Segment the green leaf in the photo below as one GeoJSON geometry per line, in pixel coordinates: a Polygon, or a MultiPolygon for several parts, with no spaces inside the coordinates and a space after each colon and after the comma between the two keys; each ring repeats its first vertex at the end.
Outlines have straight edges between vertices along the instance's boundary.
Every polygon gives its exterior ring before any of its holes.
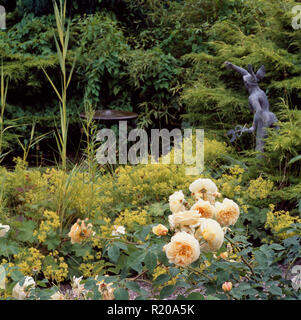
{"type": "Polygon", "coordinates": [[[48,239],[44,242],[47,246],[48,250],[54,250],[58,247],[61,242],[60,238],[58,236],[54,236],[49,239],[48,239]]]}
{"type": "Polygon", "coordinates": [[[268,289],[270,291],[268,292],[274,295],[282,295],[282,290],[281,288],[276,286],[273,286],[268,289]]]}
{"type": "Polygon", "coordinates": [[[257,262],[261,265],[266,265],[267,263],[267,257],[262,251],[256,250],[258,251],[254,252],[254,256],[257,262]]]}
{"type": "Polygon", "coordinates": [[[188,295],[186,299],[189,300],[204,300],[204,297],[201,293],[197,292],[192,292],[192,293],[188,295]]]}
{"type": "Polygon", "coordinates": [[[24,278],[24,276],[19,270],[15,270],[11,273],[11,277],[13,281],[18,282],[24,278]]]}
{"type": "Polygon", "coordinates": [[[298,202],[297,207],[300,214],[301,212],[301,199],[299,199],[298,202]]]}
{"type": "Polygon", "coordinates": [[[156,254],[158,255],[158,260],[164,264],[165,265],[167,265],[169,262],[168,258],[166,257],[166,253],[162,251],[160,251],[156,254]]]}
{"type": "Polygon", "coordinates": [[[142,296],[138,296],[134,299],[139,301],[142,300],[147,300],[147,296],[141,295],[142,296]]]}
{"type": "Polygon", "coordinates": [[[115,282],[119,281],[119,277],[117,276],[99,276],[98,275],[97,280],[100,281],[104,280],[105,283],[115,282]]]}
{"type": "Polygon", "coordinates": [[[73,244],[72,250],[75,252],[75,256],[78,257],[83,257],[91,250],[90,246],[84,245],[78,243],[74,243],[76,244],[73,244]]]}
{"type": "Polygon", "coordinates": [[[143,268],[141,263],[137,263],[139,264],[131,265],[131,269],[132,269],[138,273],[141,273],[143,269],[143,268]]]}
{"type": "Polygon", "coordinates": [[[93,291],[98,290],[98,286],[96,284],[96,280],[92,279],[94,278],[90,278],[88,279],[87,279],[84,285],[85,289],[93,291]]]}
{"type": "Polygon", "coordinates": [[[220,300],[218,297],[210,295],[208,295],[206,299],[207,300],[220,300]]]}
{"type": "Polygon", "coordinates": [[[117,263],[118,259],[120,255],[120,248],[116,245],[115,244],[109,248],[108,251],[108,255],[111,261],[115,263],[117,263]]]}
{"type": "Polygon", "coordinates": [[[169,296],[174,292],[175,288],[175,286],[173,285],[167,285],[169,286],[165,286],[160,292],[160,299],[163,299],[169,296]]]}
{"type": "Polygon", "coordinates": [[[157,264],[157,258],[156,254],[152,253],[154,252],[149,251],[146,255],[144,262],[145,262],[145,265],[150,272],[152,273],[155,268],[157,264]]]}
{"type": "Polygon", "coordinates": [[[21,226],[19,227],[18,232],[17,239],[23,242],[29,241],[27,242],[32,242],[34,241],[33,232],[37,225],[35,221],[29,220],[31,221],[26,221],[22,222],[21,226]]]}
{"type": "Polygon", "coordinates": [[[176,268],[170,268],[169,271],[172,277],[174,277],[180,273],[182,271],[180,269],[176,268]]]}
{"type": "Polygon", "coordinates": [[[153,283],[154,286],[158,286],[165,283],[170,280],[170,275],[168,274],[162,274],[160,275],[159,275],[153,283]]]}
{"type": "Polygon", "coordinates": [[[129,296],[128,291],[122,288],[118,288],[114,290],[114,295],[116,300],[129,300],[129,296]]]}
{"type": "Polygon", "coordinates": [[[301,155],[299,155],[291,159],[288,163],[288,165],[292,164],[297,161],[300,160],[301,160],[301,155]]]}
{"type": "Polygon", "coordinates": [[[33,290],[39,298],[41,300],[50,300],[52,295],[54,294],[53,290],[49,289],[43,289],[37,288],[33,290]]]}
{"type": "Polygon", "coordinates": [[[146,252],[142,251],[144,252],[138,251],[134,251],[129,257],[127,263],[128,267],[130,267],[132,268],[138,264],[142,263],[146,255],[146,252]]]}
{"type": "Polygon", "coordinates": [[[145,238],[149,235],[151,228],[150,226],[145,226],[147,227],[143,227],[141,231],[137,234],[137,236],[141,241],[145,241],[145,238]]]}
{"type": "Polygon", "coordinates": [[[126,251],[127,249],[128,251],[128,246],[124,243],[120,242],[115,242],[115,245],[121,249],[126,251]]]}
{"type": "Polygon", "coordinates": [[[178,287],[185,288],[189,288],[192,286],[188,283],[187,282],[187,281],[182,279],[178,279],[176,282],[176,284],[178,287]]]}
{"type": "Polygon", "coordinates": [[[169,204],[164,203],[160,203],[156,202],[156,203],[151,204],[148,211],[149,211],[150,215],[155,216],[164,216],[165,211],[168,209],[169,209],[169,204]]]}
{"type": "Polygon", "coordinates": [[[44,279],[40,281],[37,281],[37,285],[45,288],[46,287],[47,287],[48,280],[46,279],[44,279]]]}
{"type": "Polygon", "coordinates": [[[281,250],[286,249],[284,247],[279,244],[275,243],[274,243],[270,245],[270,249],[271,248],[275,250],[281,250]]]}
{"type": "Polygon", "coordinates": [[[6,256],[7,257],[10,255],[14,254],[18,254],[19,250],[19,247],[17,243],[13,241],[3,238],[1,239],[0,240],[0,255],[6,256]]]}
{"type": "Polygon", "coordinates": [[[140,293],[141,293],[141,289],[137,282],[134,282],[130,281],[132,282],[128,282],[125,284],[127,288],[135,292],[140,293]]]}
{"type": "Polygon", "coordinates": [[[239,288],[242,292],[243,291],[247,290],[251,288],[250,284],[246,283],[241,283],[239,284],[239,288]]]}

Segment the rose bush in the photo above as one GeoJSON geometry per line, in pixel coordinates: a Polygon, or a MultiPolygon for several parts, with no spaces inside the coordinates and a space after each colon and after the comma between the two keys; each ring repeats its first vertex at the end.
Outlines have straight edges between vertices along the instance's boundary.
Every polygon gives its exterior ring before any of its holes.
{"type": "MultiPolygon", "coordinates": [[[[200,177],[185,176],[185,165],[172,165],[154,164],[118,167],[112,174],[100,169],[93,176],[79,165],[69,172],[64,172],[59,169],[28,169],[25,163],[18,159],[14,171],[1,168],[0,244],[1,266],[5,268],[5,289],[0,290],[1,299],[14,299],[13,289],[18,283],[22,287],[25,277],[32,277],[36,283],[23,297],[27,299],[127,299],[134,295],[140,299],[176,297],[180,299],[196,298],[243,299],[257,298],[268,299],[286,298],[295,299],[299,294],[292,289],[289,276],[289,270],[300,254],[299,248],[300,230],[298,218],[275,209],[272,185],[267,179],[260,178],[250,179],[245,168],[231,162],[217,170],[215,161],[212,167],[205,157],[206,169],[200,177]],[[223,282],[232,282],[233,288],[226,295],[222,288],[223,282]],[[283,274],[279,268],[279,261],[288,267],[288,272],[283,274]],[[148,286],[149,292],[140,286],[141,282],[148,286]]],[[[218,149],[214,157],[218,159],[220,155],[218,149]]],[[[210,156],[214,155],[212,146],[210,156]]]]}
{"type": "MultiPolygon", "coordinates": [[[[244,169],[233,165],[229,171],[213,179],[207,171],[207,176],[197,178],[183,175],[182,166],[171,166],[153,165],[117,168],[115,175],[104,173],[91,180],[79,168],[68,175],[54,169],[43,173],[28,169],[19,161],[14,172],[2,171],[3,199],[1,205],[2,236],[0,242],[1,265],[5,268],[6,273],[4,289],[0,289],[1,299],[46,299],[57,300],[80,299],[127,299],[134,294],[141,299],[165,298],[171,295],[184,299],[191,297],[201,299],[214,297],[220,299],[270,299],[297,298],[298,294],[291,287],[289,278],[280,272],[278,260],[290,265],[299,256],[298,237],[300,233],[297,220],[285,225],[286,229],[277,229],[282,238],[271,236],[267,228],[261,245],[255,247],[244,225],[246,220],[253,236],[252,220],[248,221],[253,198],[249,196],[250,185],[243,180],[244,169]],[[177,191],[163,189],[164,180],[158,167],[164,171],[164,177],[177,191]],[[222,284],[230,281],[233,285],[232,290],[224,291],[222,284]],[[228,184],[235,186],[235,191],[230,195],[228,184]],[[149,292],[141,286],[141,280],[149,286],[149,292]],[[128,188],[129,182],[138,187],[132,190],[128,188]],[[127,193],[128,203],[122,197],[123,192],[127,193]],[[150,179],[153,184],[143,183],[144,179],[150,179]],[[33,279],[27,288],[27,279],[33,279]],[[113,189],[108,189],[109,180],[113,189]],[[62,191],[65,196],[59,196],[62,191]]],[[[266,223],[271,225],[273,211],[269,210],[266,223]]],[[[263,218],[262,227],[266,224],[263,218]]]]}

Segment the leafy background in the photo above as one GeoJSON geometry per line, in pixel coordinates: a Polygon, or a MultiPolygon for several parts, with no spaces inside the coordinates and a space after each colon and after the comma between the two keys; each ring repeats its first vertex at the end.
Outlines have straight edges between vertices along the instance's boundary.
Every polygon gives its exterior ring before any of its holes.
{"type": "MultiPolygon", "coordinates": [[[[80,273],[90,278],[86,284],[92,291],[96,288],[92,275],[102,272],[118,278],[106,279],[123,285],[115,291],[118,298],[126,298],[129,287],[145,299],[145,292],[129,282],[127,278],[147,273],[161,298],[166,297],[180,286],[187,286],[188,291],[205,284],[208,297],[228,298],[221,290],[222,282],[230,279],[238,284],[245,275],[250,279],[232,290],[232,298],[239,299],[261,298],[265,299],[298,298],[297,294],[291,290],[289,281],[278,267],[280,262],[288,268],[300,257],[301,172],[300,167],[301,142],[300,79],[300,43],[301,31],[292,29],[292,7],[299,2],[288,0],[189,0],[185,1],[133,0],[88,0],[68,2],[68,15],[71,21],[70,38],[70,49],[67,59],[69,69],[77,56],[77,63],[68,93],[68,114],[70,122],[69,158],[76,162],[81,143],[79,114],[88,105],[95,109],[119,109],[139,113],[138,126],[149,130],[153,128],[205,128],[205,176],[214,179],[223,195],[232,198],[240,204],[244,213],[231,238],[238,248],[234,254],[238,264],[232,264],[228,261],[215,261],[212,256],[203,257],[207,278],[201,279],[192,272],[170,267],[161,251],[164,241],[148,235],[150,225],[159,222],[166,223],[168,196],[179,188],[187,191],[190,181],[184,177],[183,168],[110,168],[112,175],[101,172],[85,177],[86,167],[73,170],[66,175],[59,170],[32,170],[18,160],[12,171],[1,168],[1,219],[7,219],[16,230],[7,238],[1,239],[0,247],[2,258],[8,263],[12,259],[11,287],[24,276],[15,267],[20,265],[28,276],[33,274],[22,261],[32,268],[32,263],[42,272],[37,276],[41,286],[46,286],[41,275],[58,284],[80,273]],[[255,157],[253,136],[243,136],[231,146],[225,132],[239,124],[252,124],[252,115],[247,105],[247,95],[240,76],[226,69],[224,65],[226,60],[245,68],[250,62],[256,70],[264,63],[267,73],[260,86],[267,93],[272,110],[280,120],[278,132],[271,131],[267,140],[264,161],[255,157]],[[110,235],[113,222],[123,224],[129,228],[130,239],[97,242],[71,246],[66,236],[72,223],[88,216],[101,231],[110,235]],[[50,227],[46,239],[41,225],[50,227]],[[251,260],[251,270],[241,257],[251,260]],[[156,256],[159,264],[152,264],[156,256]],[[54,223],[59,218],[60,227],[54,223]]],[[[60,116],[57,98],[42,70],[42,66],[59,87],[60,81],[59,62],[52,33],[56,28],[51,1],[11,0],[0,1],[7,10],[7,30],[0,32],[0,54],[4,67],[4,74],[9,80],[5,125],[16,125],[4,137],[7,150],[14,150],[6,163],[12,165],[12,158],[22,153],[16,138],[26,143],[31,132],[31,125],[34,120],[37,135],[52,132],[55,128],[60,116]]],[[[52,159],[56,143],[53,135],[49,135],[32,149],[28,160],[33,166],[35,153],[43,152],[46,159],[52,159]]],[[[194,295],[190,297],[203,299],[203,295],[194,295]]],[[[37,289],[36,295],[43,294],[37,289]]]]}

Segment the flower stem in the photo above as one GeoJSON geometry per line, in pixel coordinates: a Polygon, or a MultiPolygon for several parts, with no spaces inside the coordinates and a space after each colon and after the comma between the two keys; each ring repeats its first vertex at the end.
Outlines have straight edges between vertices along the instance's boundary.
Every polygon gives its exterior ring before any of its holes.
{"type": "Polygon", "coordinates": [[[209,280],[209,281],[213,282],[213,279],[211,278],[207,275],[201,271],[193,268],[189,266],[187,268],[191,271],[195,273],[197,273],[203,276],[209,280]]]}
{"type": "MultiPolygon", "coordinates": [[[[256,276],[252,267],[250,263],[247,262],[245,258],[241,255],[241,258],[244,263],[250,270],[253,276],[256,277],[256,276]]],[[[226,240],[228,240],[233,246],[239,250],[240,250],[232,240],[225,236],[224,236],[226,240]]]]}

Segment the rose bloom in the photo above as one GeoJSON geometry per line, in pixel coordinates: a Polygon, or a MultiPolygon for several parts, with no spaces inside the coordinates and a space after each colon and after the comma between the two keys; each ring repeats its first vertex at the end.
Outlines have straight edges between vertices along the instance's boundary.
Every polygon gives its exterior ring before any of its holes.
{"type": "Polygon", "coordinates": [[[203,219],[204,218],[213,218],[215,214],[215,207],[208,201],[204,201],[203,199],[199,199],[198,202],[193,205],[191,209],[193,210],[197,210],[203,219]]]}
{"type": "Polygon", "coordinates": [[[6,286],[6,272],[4,267],[2,266],[0,266],[0,289],[5,290],[6,286]]]}
{"type": "Polygon", "coordinates": [[[216,196],[217,197],[221,195],[218,192],[217,186],[215,184],[211,179],[205,179],[201,178],[194,181],[194,182],[190,184],[189,189],[194,196],[198,199],[202,199],[206,201],[214,202],[216,196]]]}
{"type": "Polygon", "coordinates": [[[168,232],[168,227],[167,229],[164,225],[160,224],[158,225],[153,227],[152,230],[153,233],[158,236],[163,236],[167,234],[168,232]]]}
{"type": "Polygon", "coordinates": [[[225,282],[224,284],[223,282],[222,288],[224,292],[230,292],[232,289],[232,283],[230,282],[225,282]]]}
{"type": "Polygon", "coordinates": [[[73,276],[73,277],[71,285],[72,287],[72,291],[76,296],[80,296],[81,294],[85,295],[88,291],[85,289],[84,284],[81,284],[81,282],[83,278],[83,276],[76,278],[78,277],[73,276]]]}
{"type": "Polygon", "coordinates": [[[30,289],[36,286],[34,279],[32,277],[26,276],[24,282],[22,286],[18,283],[15,285],[12,291],[12,296],[15,298],[19,300],[23,300],[29,297],[30,293],[30,289]]]}
{"type": "Polygon", "coordinates": [[[225,198],[223,202],[222,203],[218,202],[215,205],[216,210],[215,213],[215,218],[222,226],[226,226],[233,225],[237,222],[239,215],[240,214],[238,205],[233,201],[229,199],[225,198]]]}
{"type": "Polygon", "coordinates": [[[219,258],[221,258],[225,260],[227,260],[229,255],[228,256],[228,252],[222,252],[219,256],[219,258]]]}
{"type": "Polygon", "coordinates": [[[112,234],[113,236],[124,235],[125,233],[125,227],[121,226],[117,226],[115,225],[113,226],[114,230],[113,229],[112,234]]]}
{"type": "Polygon", "coordinates": [[[171,238],[171,242],[164,246],[163,248],[170,263],[173,263],[178,266],[185,267],[189,265],[198,259],[200,255],[200,246],[197,240],[191,235],[185,232],[178,232],[171,238]]]}
{"type": "Polygon", "coordinates": [[[176,213],[185,210],[185,208],[183,204],[185,200],[184,198],[184,194],[183,194],[182,190],[176,192],[170,196],[169,197],[169,203],[170,209],[172,213],[176,213]]]}
{"type": "MultiPolygon", "coordinates": [[[[86,239],[91,236],[92,232],[92,225],[90,222],[86,227],[85,221],[81,221],[79,218],[76,223],[72,226],[70,231],[68,234],[68,235],[71,239],[71,243],[73,244],[75,243],[79,243],[85,239],[86,239]]],[[[86,221],[89,219],[85,219],[86,221]]]]}
{"type": "Polygon", "coordinates": [[[181,232],[185,232],[193,236],[194,236],[195,230],[196,229],[185,226],[182,226],[180,230],[181,232]]]}
{"type": "Polygon", "coordinates": [[[0,222],[0,237],[4,237],[9,230],[10,230],[10,226],[8,225],[2,225],[0,222]]]}
{"type": "Polygon", "coordinates": [[[115,299],[114,292],[115,289],[111,287],[114,284],[112,283],[108,283],[108,284],[104,282],[104,280],[97,282],[98,290],[102,295],[102,299],[105,300],[113,300],[115,299]]]}
{"type": "Polygon", "coordinates": [[[65,297],[61,292],[57,291],[57,292],[53,294],[50,298],[52,299],[50,300],[65,300],[65,297]]]}
{"type": "Polygon", "coordinates": [[[200,245],[200,247],[201,251],[206,252],[212,252],[216,251],[222,246],[224,239],[224,233],[219,223],[216,221],[212,219],[202,219],[200,227],[196,230],[195,236],[197,240],[204,241],[206,242],[200,245]]]}
{"type": "Polygon", "coordinates": [[[195,228],[199,226],[201,221],[200,215],[199,215],[198,211],[194,210],[190,210],[188,211],[184,211],[176,213],[173,214],[168,216],[169,223],[172,229],[178,228],[180,229],[184,227],[195,228]]]}

